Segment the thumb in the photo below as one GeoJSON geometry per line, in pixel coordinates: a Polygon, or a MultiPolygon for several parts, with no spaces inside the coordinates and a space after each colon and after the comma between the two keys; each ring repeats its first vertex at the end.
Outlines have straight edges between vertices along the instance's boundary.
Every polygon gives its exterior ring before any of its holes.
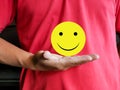
{"type": "Polygon", "coordinates": [[[32,60],[35,66],[37,64],[38,62],[38,61],[43,59],[44,57],[43,58],[44,51],[38,51],[37,53],[33,55],[32,60]]]}

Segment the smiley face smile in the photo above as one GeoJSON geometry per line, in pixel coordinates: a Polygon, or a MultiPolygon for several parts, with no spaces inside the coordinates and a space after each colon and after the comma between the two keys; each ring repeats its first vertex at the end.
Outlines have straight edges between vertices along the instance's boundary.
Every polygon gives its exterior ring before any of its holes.
{"type": "Polygon", "coordinates": [[[71,51],[75,49],[80,45],[78,43],[74,48],[68,49],[66,49],[62,47],[57,43],[58,46],[63,50],[67,51],[71,51]]]}

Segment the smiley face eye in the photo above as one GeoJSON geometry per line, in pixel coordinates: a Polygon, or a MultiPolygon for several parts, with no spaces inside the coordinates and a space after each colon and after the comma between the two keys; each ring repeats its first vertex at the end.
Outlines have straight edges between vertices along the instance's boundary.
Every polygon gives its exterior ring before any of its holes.
{"type": "Polygon", "coordinates": [[[77,36],[79,34],[76,32],[74,32],[74,36],[77,36]]]}
{"type": "Polygon", "coordinates": [[[63,32],[59,32],[59,35],[62,36],[63,34],[63,32]]]}

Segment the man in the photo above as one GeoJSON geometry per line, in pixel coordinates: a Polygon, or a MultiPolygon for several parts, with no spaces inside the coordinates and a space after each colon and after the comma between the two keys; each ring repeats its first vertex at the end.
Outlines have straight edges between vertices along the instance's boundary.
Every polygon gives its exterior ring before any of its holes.
{"type": "MultiPolygon", "coordinates": [[[[120,63],[118,54],[116,46],[115,30],[120,30],[119,13],[119,0],[113,1],[115,0],[104,1],[106,0],[95,1],[97,0],[87,0],[89,1],[81,0],[43,0],[45,1],[37,0],[2,0],[0,3],[0,18],[0,28],[1,32],[15,17],[16,21],[18,34],[22,49],[20,49],[10,44],[2,39],[0,39],[0,62],[6,64],[16,66],[23,67],[20,80],[21,89],[24,90],[120,90],[120,63]],[[51,41],[51,35],[55,27],[64,22],[70,22],[75,23],[82,28],[83,31],[85,32],[86,42],[83,50],[72,56],[63,56],[58,53],[52,45],[51,41]],[[96,52],[98,54],[92,54],[96,52]],[[100,60],[95,60],[98,59],[100,60]]],[[[63,33],[59,35],[64,35],[63,33]]]]}

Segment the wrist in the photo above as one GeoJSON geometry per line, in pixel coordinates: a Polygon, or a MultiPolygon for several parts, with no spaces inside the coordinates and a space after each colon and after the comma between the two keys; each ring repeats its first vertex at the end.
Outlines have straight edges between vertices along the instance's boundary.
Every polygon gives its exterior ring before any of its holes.
{"type": "Polygon", "coordinates": [[[25,57],[24,58],[19,60],[19,61],[21,65],[21,67],[31,69],[33,69],[34,65],[33,67],[32,59],[34,55],[35,54],[33,54],[29,52],[28,51],[25,55],[24,53],[25,57]]]}

